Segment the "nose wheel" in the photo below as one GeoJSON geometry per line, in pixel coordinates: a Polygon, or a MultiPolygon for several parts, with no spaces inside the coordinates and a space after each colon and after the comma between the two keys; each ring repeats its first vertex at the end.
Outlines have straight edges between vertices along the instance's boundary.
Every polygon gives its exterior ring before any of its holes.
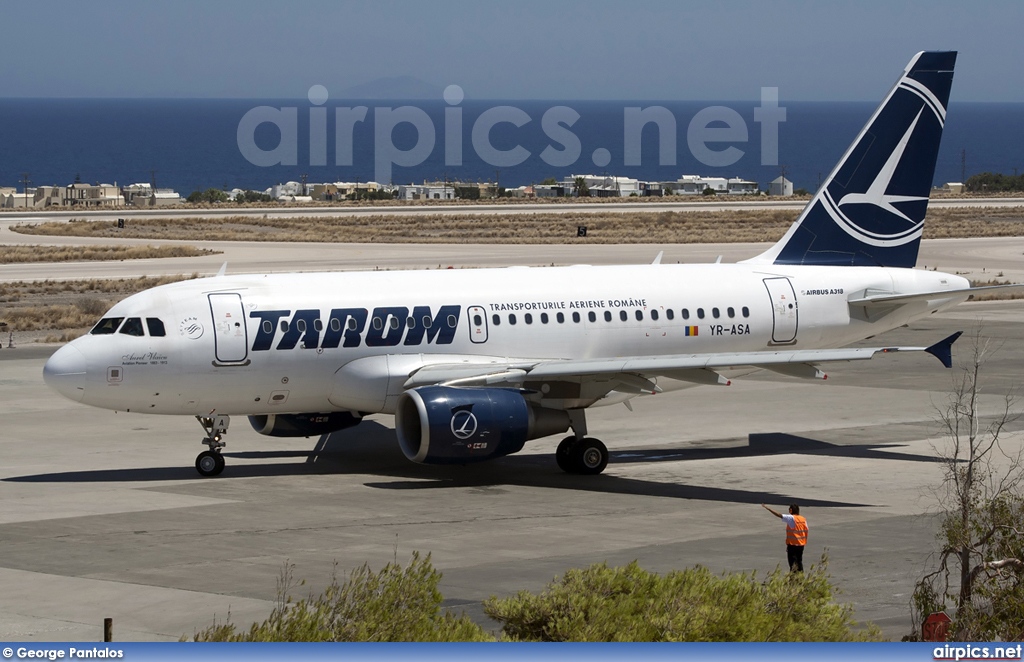
{"type": "Polygon", "coordinates": [[[197,456],[195,466],[199,474],[205,477],[217,476],[222,473],[225,467],[225,460],[220,450],[227,444],[221,439],[228,429],[230,418],[226,414],[209,417],[196,417],[206,434],[201,443],[208,446],[209,450],[204,451],[197,456]]]}
{"type": "Polygon", "coordinates": [[[197,471],[203,476],[209,477],[219,475],[223,470],[225,466],[225,462],[224,458],[220,452],[210,451],[204,451],[198,455],[195,464],[197,471]]]}

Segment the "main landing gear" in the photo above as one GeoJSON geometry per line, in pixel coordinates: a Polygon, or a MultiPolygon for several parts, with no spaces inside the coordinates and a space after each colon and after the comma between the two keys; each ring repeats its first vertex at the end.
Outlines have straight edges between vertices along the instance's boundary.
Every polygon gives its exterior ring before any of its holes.
{"type": "Polygon", "coordinates": [[[594,475],[602,473],[608,464],[609,454],[607,447],[599,440],[585,436],[587,431],[583,410],[569,410],[571,425],[575,434],[562,440],[558,446],[555,454],[555,458],[559,468],[568,473],[587,475],[594,475]]]}
{"type": "Polygon", "coordinates": [[[202,427],[207,434],[201,442],[209,447],[209,450],[201,452],[196,459],[195,466],[200,475],[208,477],[218,475],[224,471],[225,461],[220,450],[227,444],[221,440],[223,436],[227,431],[230,420],[229,415],[217,415],[210,417],[196,417],[202,427]]]}

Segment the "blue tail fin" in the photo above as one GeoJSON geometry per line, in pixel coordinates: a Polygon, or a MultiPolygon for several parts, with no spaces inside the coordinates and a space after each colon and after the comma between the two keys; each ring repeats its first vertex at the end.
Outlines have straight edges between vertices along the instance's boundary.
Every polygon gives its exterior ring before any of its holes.
{"type": "Polygon", "coordinates": [[[914,267],[916,263],[951,85],[956,52],[922,52],[917,54],[813,198],[783,238],[765,253],[750,261],[787,264],[914,267]]]}

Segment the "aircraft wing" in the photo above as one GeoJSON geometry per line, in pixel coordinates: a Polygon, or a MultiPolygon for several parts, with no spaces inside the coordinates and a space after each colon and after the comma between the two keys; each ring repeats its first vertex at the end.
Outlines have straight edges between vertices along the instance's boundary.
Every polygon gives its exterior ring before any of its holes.
{"type": "Polygon", "coordinates": [[[407,388],[438,384],[456,386],[520,385],[536,381],[574,381],[594,379],[613,379],[636,393],[655,393],[661,390],[647,378],[660,376],[703,384],[728,384],[729,380],[718,374],[715,370],[746,367],[763,368],[795,377],[824,379],[826,375],[816,367],[822,363],[870,359],[880,353],[909,352],[926,352],[938,358],[946,368],[951,367],[951,346],[963,332],[958,332],[930,346],[892,346],[884,347],[744,352],[602,359],[509,361],[503,364],[437,364],[425,365],[414,372],[403,385],[407,388]]]}

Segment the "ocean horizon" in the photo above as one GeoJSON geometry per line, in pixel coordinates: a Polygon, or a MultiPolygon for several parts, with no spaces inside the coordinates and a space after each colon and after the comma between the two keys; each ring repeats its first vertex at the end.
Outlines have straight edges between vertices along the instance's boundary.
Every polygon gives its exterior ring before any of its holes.
{"type": "MultiPolygon", "coordinates": [[[[409,106],[420,110],[435,132],[432,148],[411,165],[390,167],[390,184],[417,183],[427,180],[497,181],[511,188],[579,174],[620,175],[650,181],[673,181],[685,174],[741,178],[757,182],[763,189],[784,171],[796,188],[815,189],[827,175],[874,110],[878,102],[778,101],[787,118],[778,124],[778,165],[771,164],[762,152],[762,125],[754,120],[759,101],[578,101],[466,100],[453,107],[441,100],[329,100],[319,107],[304,99],[51,99],[0,98],[0,186],[20,186],[24,172],[32,185],[66,185],[76,181],[127,184],[154,180],[160,188],[173,188],[183,195],[213,187],[261,190],[305,175],[308,182],[371,181],[379,173],[375,110],[394,109],[409,106]],[[253,163],[239,147],[239,125],[246,113],[261,106],[294,113],[295,163],[262,166],[253,163]],[[698,113],[710,107],[725,107],[737,121],[728,141],[704,143],[714,153],[731,147],[743,154],[726,166],[707,165],[691,151],[687,131],[698,113]],[[639,165],[626,165],[625,108],[665,108],[675,129],[675,148],[659,154],[659,133],[653,124],[645,126],[639,145],[639,165]],[[525,158],[516,165],[494,165],[495,156],[477,153],[472,128],[485,111],[500,119],[485,135],[491,149],[508,154],[517,147],[525,158]],[[351,165],[345,165],[347,147],[335,150],[339,131],[335,121],[335,108],[367,106],[366,118],[351,125],[351,165]],[[546,111],[564,117],[567,109],[579,116],[572,125],[543,126],[546,111]],[[579,156],[566,158],[566,131],[578,140],[579,156]],[[453,108],[461,115],[461,130],[448,130],[453,108]],[[452,136],[461,137],[461,149],[453,149],[452,136]]],[[[1024,168],[1024,103],[950,102],[933,184],[939,185],[985,171],[1013,174],[1024,168]]],[[[389,150],[412,150],[417,144],[417,131],[408,123],[397,124],[390,136],[389,150]]],[[[277,126],[263,122],[249,135],[259,150],[271,150],[281,141],[277,126]]],[[[725,130],[720,121],[708,126],[725,130]]]]}

